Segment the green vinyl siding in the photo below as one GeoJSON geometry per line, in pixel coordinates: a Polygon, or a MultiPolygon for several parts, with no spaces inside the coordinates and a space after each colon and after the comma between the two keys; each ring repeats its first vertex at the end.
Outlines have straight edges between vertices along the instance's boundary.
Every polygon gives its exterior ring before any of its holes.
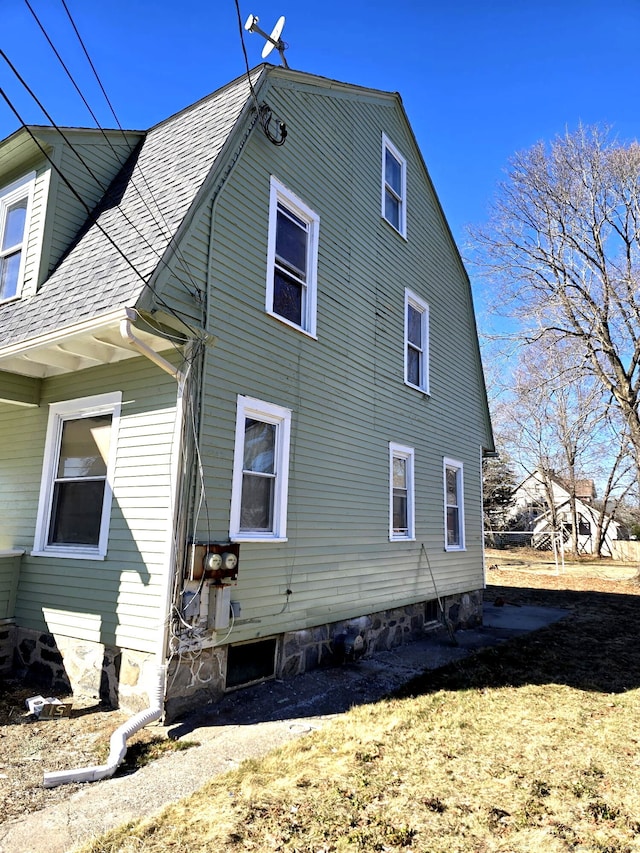
{"type": "Polygon", "coordinates": [[[231,595],[243,608],[229,639],[235,641],[311,626],[435,597],[436,590],[420,545],[425,546],[440,596],[472,590],[483,585],[480,478],[481,447],[491,444],[469,284],[410,131],[396,97],[362,97],[276,81],[265,95],[275,115],[287,121],[287,143],[276,149],[255,129],[216,205],[210,279],[208,328],[216,337],[216,345],[208,349],[205,368],[201,446],[207,486],[210,531],[199,530],[200,537],[224,540],[228,535],[236,398],[242,393],[292,410],[287,543],[242,543],[238,584],[231,595]],[[317,341],[294,330],[265,313],[269,180],[272,174],[320,216],[317,341]],[[430,305],[431,393],[429,397],[403,384],[404,287],[409,287],[430,305]],[[416,542],[389,542],[389,441],[415,448],[416,542]],[[407,241],[381,218],[381,139],[383,130],[407,159],[407,241]],[[446,553],[444,547],[443,456],[464,463],[466,551],[446,553]]]}
{"type": "Polygon", "coordinates": [[[20,566],[20,556],[19,552],[12,553],[0,551],[0,621],[7,619],[13,619],[15,611],[15,606],[20,566]]]}
{"type": "Polygon", "coordinates": [[[0,370],[0,401],[5,402],[14,403],[18,405],[32,406],[39,405],[41,381],[38,379],[19,375],[0,370]]]}
{"type": "Polygon", "coordinates": [[[155,651],[164,614],[160,613],[166,582],[170,504],[170,470],[177,390],[175,380],[141,357],[116,365],[95,368],[43,381],[41,407],[26,409],[0,404],[0,430],[4,438],[0,450],[0,513],[3,520],[1,548],[23,548],[15,621],[27,628],[150,652],[155,651]],[[118,441],[108,548],[105,561],[30,556],[35,529],[48,411],[48,403],[119,390],[123,394],[118,441]]]}
{"type": "Polygon", "coordinates": [[[73,242],[92,211],[105,194],[111,183],[126,161],[137,140],[137,134],[123,138],[122,133],[110,132],[108,141],[96,132],[76,131],[66,135],[71,145],[58,142],[52,158],[66,179],[62,180],[55,169],[51,173],[50,209],[56,213],[48,219],[49,230],[45,239],[41,274],[43,279],[51,272],[73,242]]]}

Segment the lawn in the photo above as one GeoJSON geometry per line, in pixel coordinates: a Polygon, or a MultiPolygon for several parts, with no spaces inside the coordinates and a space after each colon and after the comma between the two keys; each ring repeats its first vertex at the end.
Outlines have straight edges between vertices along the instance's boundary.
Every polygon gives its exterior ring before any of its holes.
{"type": "Polygon", "coordinates": [[[488,600],[500,597],[512,606],[529,603],[568,607],[571,616],[549,628],[418,678],[401,695],[354,709],[320,730],[206,784],[201,791],[150,820],[120,828],[82,848],[85,853],[204,853],[208,851],[255,851],[259,853],[330,853],[341,851],[403,851],[407,853],[556,853],[629,853],[640,850],[640,731],[638,724],[640,677],[640,600],[630,582],[496,570],[489,574],[488,600]]]}

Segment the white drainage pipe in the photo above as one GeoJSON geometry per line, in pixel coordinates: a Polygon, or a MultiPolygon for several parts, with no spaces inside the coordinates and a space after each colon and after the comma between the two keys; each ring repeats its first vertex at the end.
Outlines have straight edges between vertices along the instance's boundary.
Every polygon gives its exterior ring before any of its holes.
{"type": "Polygon", "coordinates": [[[110,751],[106,764],[84,768],[45,773],[43,783],[45,788],[76,782],[87,782],[98,781],[112,776],[124,758],[127,750],[126,742],[129,737],[150,723],[160,718],[163,710],[166,669],[158,666],[156,680],[150,700],[150,704],[148,708],[138,713],[113,732],[110,739],[110,751]]]}

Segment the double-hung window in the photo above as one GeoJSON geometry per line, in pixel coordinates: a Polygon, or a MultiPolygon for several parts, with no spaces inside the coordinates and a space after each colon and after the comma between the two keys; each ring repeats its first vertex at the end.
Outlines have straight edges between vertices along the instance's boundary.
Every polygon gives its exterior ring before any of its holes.
{"type": "Polygon", "coordinates": [[[382,217],[405,238],[406,236],[406,160],[384,133],[382,139],[382,217]]]}
{"type": "Polygon", "coordinates": [[[405,312],[404,359],[405,383],[424,392],[429,394],[429,308],[427,303],[409,290],[405,289],[405,312]]]}
{"type": "Polygon", "coordinates": [[[282,407],[244,396],[238,396],[230,525],[230,537],[236,541],[284,541],[286,537],[287,503],[291,411],[282,407]]]}
{"type": "Polygon", "coordinates": [[[48,423],[34,552],[56,556],[100,559],[106,556],[112,495],[112,486],[116,444],[122,393],[115,393],[51,404],[48,423]]]}
{"type": "Polygon", "coordinates": [[[24,274],[26,241],[31,200],[36,173],[32,173],[0,190],[0,301],[10,299],[20,295],[24,274]]]}
{"type": "Polygon", "coordinates": [[[464,535],[463,478],[463,466],[461,462],[445,458],[443,461],[444,479],[445,529],[445,550],[464,550],[465,546],[464,535]]]}
{"type": "Polygon", "coordinates": [[[389,536],[390,540],[415,540],[414,485],[414,449],[391,442],[389,446],[390,480],[390,529],[389,536]]]}
{"type": "Polygon", "coordinates": [[[319,217],[303,202],[272,176],[271,181],[267,269],[266,308],[267,312],[293,326],[315,337],[316,333],[317,276],[318,240],[319,232],[319,217]]]}

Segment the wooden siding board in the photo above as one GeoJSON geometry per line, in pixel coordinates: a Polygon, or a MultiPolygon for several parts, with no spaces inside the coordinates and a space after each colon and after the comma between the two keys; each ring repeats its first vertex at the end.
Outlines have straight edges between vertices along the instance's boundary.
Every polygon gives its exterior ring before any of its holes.
{"type": "Polygon", "coordinates": [[[471,531],[478,523],[480,446],[486,441],[482,393],[475,390],[478,379],[477,347],[466,278],[398,107],[276,87],[268,95],[275,111],[286,119],[289,131],[286,145],[274,152],[257,134],[250,141],[216,210],[209,327],[219,337],[216,346],[208,351],[201,446],[206,472],[211,526],[217,537],[228,534],[236,395],[242,393],[288,407],[293,411],[287,543],[282,546],[242,544],[238,588],[231,593],[247,616],[261,619],[259,628],[244,623],[233,630],[235,640],[316,624],[329,618],[344,618],[434,595],[429,573],[417,569],[420,542],[425,542],[440,594],[450,594],[483,585],[481,537],[471,531]],[[264,313],[269,180],[272,173],[319,214],[318,341],[311,340],[264,313]],[[416,448],[416,543],[388,542],[388,442],[392,439],[416,448]],[[403,380],[404,286],[411,287],[429,302],[431,314],[431,398],[406,387],[403,380]],[[408,160],[408,241],[402,240],[380,217],[381,134],[384,129],[408,160]],[[467,552],[445,553],[442,465],[444,455],[464,462],[467,552]],[[290,605],[295,616],[280,614],[289,584],[294,591],[290,605]],[[241,216],[252,239],[248,242],[236,224],[241,216]],[[320,139],[324,156],[316,156],[320,139]]]}
{"type": "Polygon", "coordinates": [[[165,573],[170,488],[169,479],[177,388],[174,380],[142,357],[117,365],[100,367],[42,381],[42,405],[36,409],[19,409],[0,403],[0,430],[5,439],[0,446],[0,511],[6,547],[26,547],[27,553],[22,559],[16,616],[22,626],[87,639],[97,639],[150,652],[156,648],[162,617],[159,612],[165,573]],[[121,389],[123,396],[108,552],[105,561],[31,557],[38,500],[49,402],[81,397],[121,389]],[[16,491],[21,501],[13,499],[16,491]]]}

